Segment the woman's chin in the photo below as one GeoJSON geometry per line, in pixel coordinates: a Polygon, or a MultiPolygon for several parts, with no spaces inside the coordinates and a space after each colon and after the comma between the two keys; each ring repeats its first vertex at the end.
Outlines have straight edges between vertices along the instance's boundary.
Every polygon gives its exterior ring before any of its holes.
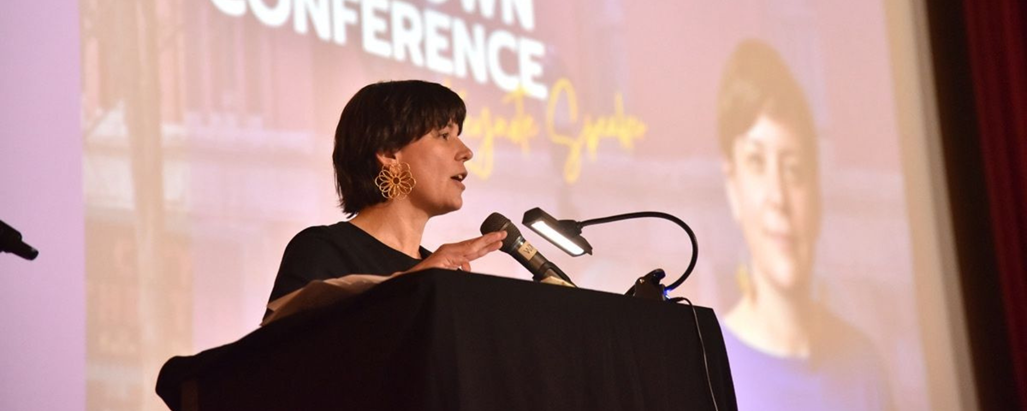
{"type": "Polygon", "coordinates": [[[458,199],[456,200],[440,206],[436,208],[436,212],[432,214],[436,216],[447,214],[451,212],[459,210],[462,206],[462,199],[458,199]]]}
{"type": "Polygon", "coordinates": [[[790,276],[786,278],[777,278],[773,279],[774,287],[778,290],[780,294],[791,299],[801,299],[808,296],[809,291],[808,282],[807,280],[798,276],[790,276]]]}

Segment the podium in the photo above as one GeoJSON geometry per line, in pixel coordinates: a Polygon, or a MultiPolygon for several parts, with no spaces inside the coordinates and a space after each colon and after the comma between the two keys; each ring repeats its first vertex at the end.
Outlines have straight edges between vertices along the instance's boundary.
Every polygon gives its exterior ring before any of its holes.
{"type": "Polygon", "coordinates": [[[173,357],[161,369],[156,391],[172,410],[602,410],[714,410],[710,386],[721,411],[738,409],[720,327],[711,309],[694,307],[703,340],[711,385],[707,384],[707,372],[691,306],[638,299],[610,293],[548,285],[513,279],[441,270],[429,270],[392,279],[354,298],[278,320],[233,343],[187,357],[173,357]]]}

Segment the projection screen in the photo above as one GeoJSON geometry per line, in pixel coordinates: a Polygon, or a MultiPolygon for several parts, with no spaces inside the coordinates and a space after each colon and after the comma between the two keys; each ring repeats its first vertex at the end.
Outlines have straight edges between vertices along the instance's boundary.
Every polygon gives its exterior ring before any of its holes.
{"type": "MultiPolygon", "coordinates": [[[[446,85],[462,96],[469,112],[460,138],[473,150],[462,210],[430,220],[423,243],[428,249],[473,237],[487,214],[498,211],[518,222],[523,212],[537,206],[557,217],[580,220],[634,211],[663,211],[682,218],[696,231],[700,252],[694,274],[672,294],[717,310],[726,339],[741,409],[807,409],[820,400],[860,409],[973,409],[973,387],[959,371],[968,369],[935,122],[922,5],[915,1],[821,2],[806,0],[679,1],[387,0],[172,0],[153,2],[83,0],[78,4],[79,28],[81,167],[84,295],[86,408],[91,409],[163,409],[153,390],[158,367],[171,355],[187,355],[233,341],[258,328],[285,245],[300,229],[344,220],[335,192],[331,156],[335,125],[346,101],[364,85],[384,80],[421,79],[446,85]],[[749,45],[775,61],[746,60],[757,75],[776,63],[787,75],[772,84],[793,81],[811,132],[760,105],[753,122],[726,136],[732,64],[749,45]]],[[[584,288],[621,293],[650,269],[665,268],[671,281],[683,272],[691,255],[687,235],[668,221],[633,220],[586,228],[584,234],[595,248],[592,256],[570,257],[522,227],[528,239],[584,288]]],[[[473,262],[473,271],[528,280],[531,274],[506,255],[495,253],[473,262]]]]}

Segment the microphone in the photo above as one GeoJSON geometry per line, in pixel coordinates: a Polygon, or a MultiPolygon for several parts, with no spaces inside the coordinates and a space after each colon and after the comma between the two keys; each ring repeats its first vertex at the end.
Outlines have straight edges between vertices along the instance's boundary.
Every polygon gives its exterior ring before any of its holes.
{"type": "Polygon", "coordinates": [[[570,279],[554,264],[547,259],[532,245],[522,236],[518,228],[507,218],[501,214],[493,212],[482,224],[480,230],[483,235],[497,231],[506,231],[507,233],[500,250],[510,255],[533,274],[533,280],[541,282],[558,284],[576,287],[570,279]]]}
{"type": "Polygon", "coordinates": [[[21,257],[27,260],[34,260],[38,255],[38,251],[22,241],[22,234],[2,221],[0,221],[0,253],[5,252],[12,253],[21,257]]]}

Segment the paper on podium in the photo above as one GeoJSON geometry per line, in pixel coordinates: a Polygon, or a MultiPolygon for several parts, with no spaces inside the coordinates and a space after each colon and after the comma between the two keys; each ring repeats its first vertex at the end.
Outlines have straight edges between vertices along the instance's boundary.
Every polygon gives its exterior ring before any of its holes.
{"type": "Polygon", "coordinates": [[[333,279],[312,281],[302,288],[279,298],[269,303],[267,307],[271,312],[262,322],[261,327],[279,319],[300,312],[329,305],[347,298],[358,295],[393,277],[386,276],[359,274],[353,274],[333,279]]]}

